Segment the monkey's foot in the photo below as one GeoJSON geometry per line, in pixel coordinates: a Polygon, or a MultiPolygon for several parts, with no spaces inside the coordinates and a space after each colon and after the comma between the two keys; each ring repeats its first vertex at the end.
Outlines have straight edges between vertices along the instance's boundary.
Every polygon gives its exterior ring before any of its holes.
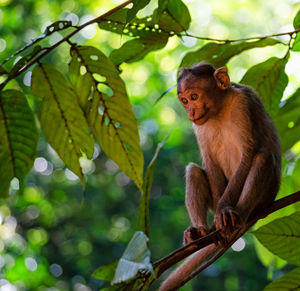
{"type": "Polygon", "coordinates": [[[235,234],[237,229],[241,228],[243,225],[243,220],[239,213],[229,206],[223,208],[215,214],[214,223],[215,228],[220,231],[220,235],[219,240],[221,244],[221,245],[225,246],[228,244],[235,234]]]}
{"type": "Polygon", "coordinates": [[[218,229],[224,229],[224,228],[232,230],[233,229],[237,227],[241,227],[243,225],[243,221],[241,217],[238,212],[233,209],[232,207],[228,206],[223,208],[215,214],[214,223],[215,228],[218,229]]]}
{"type": "Polygon", "coordinates": [[[184,245],[186,245],[202,237],[207,235],[209,232],[206,227],[202,226],[201,227],[197,227],[189,226],[184,232],[184,245]]]}

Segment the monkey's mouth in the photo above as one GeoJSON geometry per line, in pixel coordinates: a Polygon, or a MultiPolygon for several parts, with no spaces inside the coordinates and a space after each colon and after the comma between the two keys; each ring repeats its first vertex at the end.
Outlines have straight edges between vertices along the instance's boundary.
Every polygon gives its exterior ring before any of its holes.
{"type": "Polygon", "coordinates": [[[197,119],[192,120],[195,124],[200,125],[204,124],[207,120],[208,118],[208,111],[205,111],[203,114],[196,118],[197,119]]]}

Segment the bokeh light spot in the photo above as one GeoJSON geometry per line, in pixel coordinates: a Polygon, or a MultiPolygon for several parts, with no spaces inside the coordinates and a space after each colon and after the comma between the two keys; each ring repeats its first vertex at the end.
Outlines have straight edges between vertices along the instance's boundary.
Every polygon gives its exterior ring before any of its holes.
{"type": "Polygon", "coordinates": [[[37,267],[38,267],[37,263],[35,259],[31,257],[27,257],[25,260],[25,264],[27,269],[32,272],[36,271],[37,267]]]}
{"type": "Polygon", "coordinates": [[[61,266],[57,264],[53,264],[49,267],[51,274],[52,272],[53,276],[58,277],[62,275],[63,274],[63,270],[61,266]]]}
{"type": "Polygon", "coordinates": [[[239,238],[232,246],[232,249],[237,252],[239,252],[243,250],[245,248],[246,244],[245,240],[243,238],[239,238]]]}

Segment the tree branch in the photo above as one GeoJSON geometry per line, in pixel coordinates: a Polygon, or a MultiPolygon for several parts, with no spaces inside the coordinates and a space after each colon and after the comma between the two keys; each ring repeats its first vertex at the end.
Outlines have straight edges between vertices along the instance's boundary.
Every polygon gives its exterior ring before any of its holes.
{"type": "MultiPolygon", "coordinates": [[[[300,201],[300,191],[297,192],[273,202],[269,208],[258,214],[253,217],[250,217],[249,221],[245,227],[238,231],[233,240],[229,243],[228,247],[223,249],[206,263],[198,269],[191,274],[184,282],[185,283],[190,280],[214,262],[224,253],[225,253],[228,248],[251,227],[259,220],[267,216],[272,213],[285,207],[300,201]]],[[[162,273],[175,264],[195,252],[215,242],[218,238],[219,230],[212,232],[206,236],[194,241],[191,243],[183,247],[178,249],[167,256],[152,264],[155,269],[158,278],[162,273]]]]}
{"type": "Polygon", "coordinates": [[[100,22],[101,20],[119,10],[125,7],[131,3],[131,1],[130,0],[123,3],[103,14],[77,27],[76,29],[56,43],[52,46],[44,50],[45,51],[32,60],[30,62],[15,73],[7,78],[4,82],[0,84],[0,92],[10,80],[15,78],[20,75],[24,72],[34,64],[36,63],[42,58],[48,54],[57,47],[64,42],[69,40],[69,39],[80,31],[87,26],[91,24],[100,22]]]}

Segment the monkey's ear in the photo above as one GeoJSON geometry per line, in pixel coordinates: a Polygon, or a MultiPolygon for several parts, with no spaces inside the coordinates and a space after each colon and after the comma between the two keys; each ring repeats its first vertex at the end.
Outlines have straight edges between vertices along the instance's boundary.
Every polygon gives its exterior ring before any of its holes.
{"type": "Polygon", "coordinates": [[[217,85],[220,89],[224,90],[228,89],[228,88],[230,84],[230,78],[228,74],[227,69],[226,67],[222,67],[220,68],[215,70],[214,75],[214,77],[217,83],[217,85]]]}

